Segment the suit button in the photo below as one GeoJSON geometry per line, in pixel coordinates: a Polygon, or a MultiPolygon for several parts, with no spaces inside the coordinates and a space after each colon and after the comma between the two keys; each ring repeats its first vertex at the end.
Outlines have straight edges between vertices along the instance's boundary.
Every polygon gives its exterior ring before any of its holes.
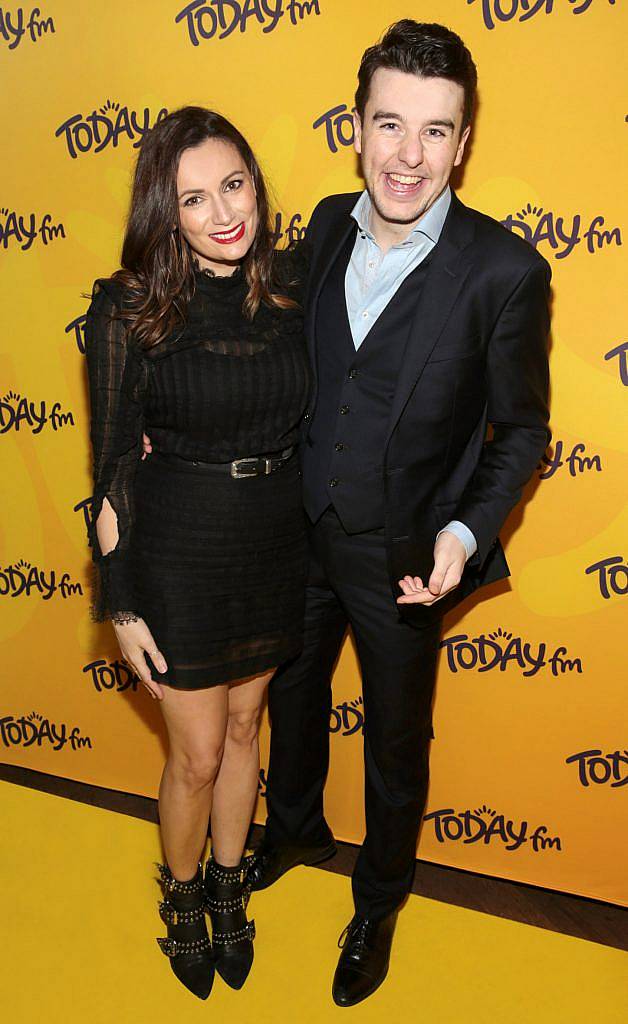
{"type": "Polygon", "coordinates": [[[331,478],[329,482],[329,486],[331,487],[335,487],[339,484],[339,480],[336,478],[331,478]]]}
{"type": "Polygon", "coordinates": [[[342,452],[344,449],[344,444],[340,442],[337,442],[334,447],[336,452],[342,452]]]}
{"type": "Polygon", "coordinates": [[[349,370],[348,375],[348,379],[351,380],[355,379],[355,376],[356,378],[358,372],[357,369],[353,368],[349,370]]]}
{"type": "Polygon", "coordinates": [[[303,419],[307,421],[308,420],[310,419],[310,413],[311,412],[307,411],[303,414],[303,419]]]}
{"type": "Polygon", "coordinates": [[[340,408],[340,413],[341,415],[345,415],[349,413],[350,409],[351,408],[347,405],[342,405],[340,408]]]}

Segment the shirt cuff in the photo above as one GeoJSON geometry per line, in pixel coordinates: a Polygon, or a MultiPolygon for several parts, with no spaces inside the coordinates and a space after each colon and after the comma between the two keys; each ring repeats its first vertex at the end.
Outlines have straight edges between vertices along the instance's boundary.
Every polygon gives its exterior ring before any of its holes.
{"type": "Polygon", "coordinates": [[[477,550],[477,544],[476,539],[471,530],[460,521],[455,520],[449,522],[437,535],[437,537],[446,530],[456,536],[464,545],[466,552],[467,561],[474,555],[477,550]]]}

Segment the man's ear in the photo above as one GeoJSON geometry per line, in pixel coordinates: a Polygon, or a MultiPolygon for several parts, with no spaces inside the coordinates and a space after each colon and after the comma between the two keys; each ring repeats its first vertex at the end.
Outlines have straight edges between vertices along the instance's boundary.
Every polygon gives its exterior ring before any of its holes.
{"type": "Polygon", "coordinates": [[[353,112],[354,138],[354,148],[357,154],[361,154],[362,148],[362,125],[360,116],[355,109],[353,112]]]}
{"type": "Polygon", "coordinates": [[[471,130],[471,125],[468,125],[462,133],[458,146],[453,166],[459,166],[462,161],[465,145],[471,130]]]}

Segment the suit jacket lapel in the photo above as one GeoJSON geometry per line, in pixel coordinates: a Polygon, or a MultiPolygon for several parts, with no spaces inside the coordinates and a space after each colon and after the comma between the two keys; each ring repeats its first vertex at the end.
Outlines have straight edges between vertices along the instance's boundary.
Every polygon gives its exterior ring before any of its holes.
{"type": "Polygon", "coordinates": [[[473,237],[474,227],[472,219],[456,196],[452,194],[452,203],[438,244],[434,250],[427,275],[410,329],[402,366],[392,403],[386,444],[390,438],[410,396],[439,337],[443,330],[472,266],[466,249],[473,237]]]}
{"type": "Polygon", "coordinates": [[[356,221],[347,213],[339,216],[333,225],[323,243],[314,257],[310,273],[310,291],[308,296],[306,312],[306,330],[308,347],[311,363],[316,374],[315,330],[317,306],[320,295],[328,274],[341,249],[353,229],[357,230],[356,221]]]}

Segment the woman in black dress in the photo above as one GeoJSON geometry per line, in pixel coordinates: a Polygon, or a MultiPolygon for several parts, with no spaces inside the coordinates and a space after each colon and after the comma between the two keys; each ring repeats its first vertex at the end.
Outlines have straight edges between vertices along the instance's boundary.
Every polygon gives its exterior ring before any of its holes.
{"type": "Polygon", "coordinates": [[[95,284],[85,332],[91,400],[95,482],[91,541],[97,569],[96,618],[112,620],[123,655],[163,710],[170,746],[159,791],[161,833],[166,863],[159,866],[166,897],[160,908],[169,936],[158,940],[179,980],[202,999],[210,993],[215,967],[231,987],[241,987],[252,965],[254,924],[247,921],[244,846],[256,795],[259,768],[258,729],[264,691],[277,665],[296,655],[301,647],[306,551],[298,465],[294,450],[310,384],[299,302],[303,274],[294,253],[274,253],[265,183],[251,149],[237,130],[218,114],[190,106],[165,117],[144,140],[137,165],[120,270],[95,284]],[[211,813],[212,853],[203,877],[201,862],[211,813]],[[153,453],[142,461],[142,432],[150,434],[153,453]],[[212,949],[204,915],[208,909],[212,925],[212,949]]]}

